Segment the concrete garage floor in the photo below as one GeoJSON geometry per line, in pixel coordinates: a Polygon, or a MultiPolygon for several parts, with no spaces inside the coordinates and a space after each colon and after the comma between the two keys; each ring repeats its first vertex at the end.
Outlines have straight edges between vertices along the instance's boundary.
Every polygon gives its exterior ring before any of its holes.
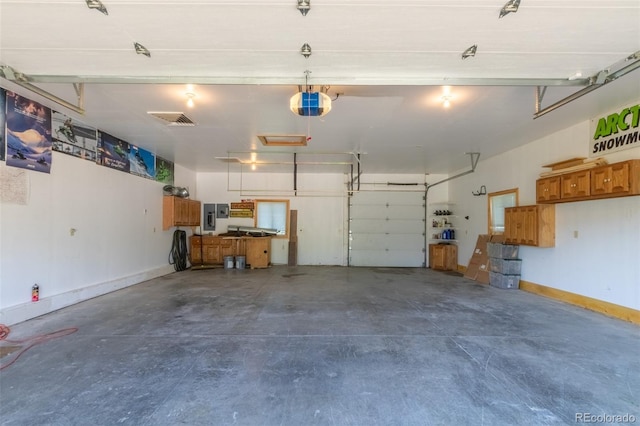
{"type": "Polygon", "coordinates": [[[10,338],[18,339],[75,326],[78,332],[34,346],[0,374],[1,425],[345,425],[516,425],[575,424],[577,412],[592,416],[632,415],[640,423],[640,335],[638,326],[520,291],[494,289],[459,277],[423,269],[276,266],[266,270],[202,270],[177,273],[118,291],[12,327],[10,338]]]}

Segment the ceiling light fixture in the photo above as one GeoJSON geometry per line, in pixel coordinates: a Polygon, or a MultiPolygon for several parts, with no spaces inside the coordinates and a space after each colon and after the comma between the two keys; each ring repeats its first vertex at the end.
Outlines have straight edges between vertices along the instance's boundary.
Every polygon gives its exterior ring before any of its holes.
{"type": "Polygon", "coordinates": [[[520,0],[509,0],[502,8],[500,11],[499,18],[501,18],[510,13],[514,13],[517,12],[520,2],[520,0]]]}
{"type": "Polygon", "coordinates": [[[297,8],[301,13],[305,17],[310,9],[310,0],[297,0],[297,8]]]}
{"type": "Polygon", "coordinates": [[[195,97],[195,93],[189,92],[185,93],[185,94],[187,97],[187,105],[189,108],[193,108],[194,107],[194,103],[193,98],[195,97]]]}
{"type": "Polygon", "coordinates": [[[307,58],[312,55],[312,50],[309,44],[308,43],[304,43],[300,51],[301,55],[302,55],[306,58],[307,58]]]}
{"type": "Polygon", "coordinates": [[[150,57],[151,56],[150,51],[145,47],[139,43],[138,42],[134,42],[135,53],[140,54],[150,57]]]}
{"type": "Polygon", "coordinates": [[[108,12],[106,8],[103,3],[99,0],[86,0],[86,3],[89,9],[96,9],[106,15],[108,15],[108,12]]]}
{"type": "Polygon", "coordinates": [[[472,45],[472,46],[468,48],[463,52],[461,56],[463,60],[468,58],[470,57],[474,57],[476,54],[477,49],[477,45],[472,45]]]}
{"type": "Polygon", "coordinates": [[[187,105],[190,109],[194,107],[194,99],[196,96],[196,94],[194,90],[194,86],[191,84],[187,84],[186,89],[185,95],[187,98],[187,105]]]}

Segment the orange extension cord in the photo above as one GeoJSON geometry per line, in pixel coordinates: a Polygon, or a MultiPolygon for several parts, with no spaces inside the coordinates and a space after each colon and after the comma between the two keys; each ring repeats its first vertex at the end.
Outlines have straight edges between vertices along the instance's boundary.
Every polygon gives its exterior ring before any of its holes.
{"type": "Polygon", "coordinates": [[[18,340],[9,340],[7,338],[10,333],[10,328],[4,324],[0,324],[0,341],[5,341],[14,344],[27,344],[17,352],[15,356],[12,357],[11,361],[4,364],[0,364],[0,371],[10,366],[25,352],[37,344],[46,342],[55,338],[66,336],[75,333],[79,329],[74,327],[60,330],[50,333],[31,337],[26,339],[18,340]]]}

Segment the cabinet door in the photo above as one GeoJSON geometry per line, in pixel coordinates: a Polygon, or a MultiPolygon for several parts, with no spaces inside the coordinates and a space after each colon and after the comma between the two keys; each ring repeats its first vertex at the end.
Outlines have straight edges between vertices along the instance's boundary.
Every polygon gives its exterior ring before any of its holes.
{"type": "Polygon", "coordinates": [[[254,237],[256,238],[247,239],[246,244],[246,263],[248,264],[253,268],[265,268],[269,266],[270,260],[270,254],[271,238],[265,237],[254,237]]]}
{"type": "Polygon", "coordinates": [[[611,172],[611,193],[626,193],[630,191],[630,180],[629,163],[618,163],[610,166],[611,172]]]}
{"type": "Polygon", "coordinates": [[[506,243],[515,244],[518,242],[516,240],[518,224],[517,220],[518,218],[517,211],[517,207],[511,208],[505,208],[505,230],[504,237],[506,243]]]}
{"type": "Polygon", "coordinates": [[[200,237],[192,236],[190,239],[190,251],[191,263],[195,265],[202,263],[202,254],[203,252],[201,244],[203,239],[200,237]]]}
{"type": "Polygon", "coordinates": [[[551,177],[537,180],[536,185],[536,196],[538,202],[547,202],[561,199],[561,192],[560,190],[561,182],[560,176],[555,176],[551,177]]]}
{"type": "Polygon", "coordinates": [[[429,264],[431,269],[440,270],[446,270],[446,261],[445,257],[446,253],[443,245],[433,244],[429,246],[430,251],[429,264]]]}
{"type": "Polygon", "coordinates": [[[522,216],[522,237],[520,241],[521,244],[536,246],[538,243],[538,210],[535,206],[531,206],[523,209],[522,216]]]}
{"type": "Polygon", "coordinates": [[[561,175],[561,198],[565,199],[585,197],[590,195],[591,185],[590,180],[591,174],[589,170],[561,175]]]}
{"type": "Polygon", "coordinates": [[[176,197],[175,200],[175,224],[180,226],[184,226],[189,224],[189,205],[188,200],[182,198],[176,197]]]}
{"type": "Polygon", "coordinates": [[[457,270],[457,246],[452,244],[446,246],[445,251],[445,268],[448,270],[457,270]]]}
{"type": "Polygon", "coordinates": [[[200,211],[201,207],[201,203],[196,200],[188,200],[188,224],[191,226],[200,226],[200,219],[201,213],[200,211]]]}

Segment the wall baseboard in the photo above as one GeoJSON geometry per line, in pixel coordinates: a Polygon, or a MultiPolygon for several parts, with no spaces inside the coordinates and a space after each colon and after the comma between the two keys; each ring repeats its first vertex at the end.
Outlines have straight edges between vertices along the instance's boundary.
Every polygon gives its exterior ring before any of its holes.
{"type": "Polygon", "coordinates": [[[0,310],[0,324],[12,325],[46,314],[83,301],[131,286],[151,279],[170,274],[175,271],[172,265],[164,265],[164,266],[152,269],[128,276],[97,284],[48,297],[41,298],[38,302],[29,302],[8,307],[0,310]]]}
{"type": "Polygon", "coordinates": [[[464,274],[465,272],[466,274],[467,267],[463,265],[458,264],[457,267],[458,272],[460,272],[464,274]]]}
{"type": "Polygon", "coordinates": [[[538,295],[554,299],[607,315],[619,319],[640,325],[640,311],[630,308],[573,293],[521,280],[519,288],[524,291],[538,295]]]}

